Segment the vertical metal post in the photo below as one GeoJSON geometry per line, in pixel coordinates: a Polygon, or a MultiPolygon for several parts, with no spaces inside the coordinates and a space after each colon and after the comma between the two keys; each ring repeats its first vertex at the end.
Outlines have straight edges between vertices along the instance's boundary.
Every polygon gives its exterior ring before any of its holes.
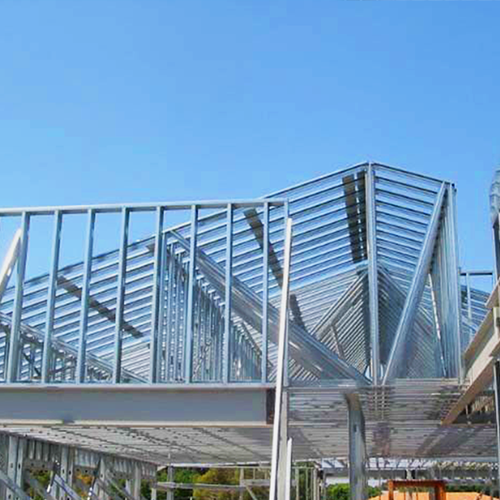
{"type": "Polygon", "coordinates": [[[285,492],[285,500],[291,500],[291,486],[292,464],[292,438],[289,438],[287,442],[286,457],[285,492]]]}
{"type": "MultiPolygon", "coordinates": [[[[175,263],[175,250],[174,245],[170,245],[170,250],[166,247],[166,254],[168,257],[168,280],[167,303],[166,337],[165,356],[165,362],[166,366],[165,373],[165,380],[170,381],[170,368],[172,356],[173,332],[173,321],[174,295],[174,284],[176,275],[177,275],[175,263]]],[[[174,376],[172,372],[172,377],[174,376]]]]}
{"type": "Polygon", "coordinates": [[[280,310],[278,342],[278,349],[275,405],[273,430],[271,471],[270,490],[270,500],[275,500],[277,495],[278,477],[280,435],[282,431],[282,413],[284,376],[286,360],[286,335],[288,315],[291,255],[292,239],[292,222],[291,218],[287,218],[285,227],[286,231],[285,238],[285,247],[283,273],[283,281],[280,310]]]}
{"type": "Polygon", "coordinates": [[[231,354],[231,327],[232,297],[232,274],[233,248],[233,208],[231,204],[227,204],[226,246],[225,277],[225,306],[224,310],[225,314],[224,319],[224,337],[223,344],[224,348],[223,361],[223,383],[229,383],[230,379],[231,354]]]}
{"type": "MultiPolygon", "coordinates": [[[[175,477],[174,473],[174,469],[173,466],[169,466],[168,469],[167,474],[167,478],[169,482],[174,482],[175,477]]],[[[174,500],[174,490],[170,488],[167,492],[167,499],[165,500],[174,500]]]]}
{"type": "Polygon", "coordinates": [[[163,227],[164,211],[163,207],[157,207],[156,214],[156,228],[155,237],[154,260],[152,292],[151,327],[150,371],[149,376],[149,383],[157,383],[158,377],[160,362],[161,345],[159,341],[160,311],[161,274],[163,231],[163,227]]]}
{"type": "MultiPolygon", "coordinates": [[[[239,484],[241,488],[244,484],[244,468],[242,467],[241,466],[240,471],[239,484]]],[[[239,496],[239,500],[243,500],[243,490],[240,490],[239,496]]]]}
{"type": "Polygon", "coordinates": [[[198,207],[193,204],[191,212],[191,226],[189,266],[188,275],[189,282],[188,287],[186,332],[185,355],[184,378],[186,383],[190,383],[192,380],[192,362],[194,319],[194,297],[196,281],[196,262],[197,240],[198,207]]]}
{"type": "Polygon", "coordinates": [[[449,262],[450,270],[449,274],[450,288],[450,295],[449,299],[452,310],[450,321],[454,322],[452,329],[454,335],[452,339],[452,349],[455,351],[450,353],[454,369],[447,374],[450,376],[455,376],[462,382],[463,376],[461,336],[461,298],[460,275],[458,248],[458,240],[456,222],[457,213],[456,200],[456,190],[453,184],[448,184],[446,214],[448,222],[448,233],[449,262]]]}
{"type": "Polygon", "coordinates": [[[134,498],[139,499],[141,498],[141,490],[142,472],[140,467],[137,463],[134,468],[133,488],[132,494],[134,498]]]}
{"type": "Polygon", "coordinates": [[[349,394],[345,397],[348,409],[349,431],[349,475],[351,500],[367,500],[367,495],[366,457],[365,430],[365,422],[360,401],[358,396],[354,394],[349,394]]]}
{"type": "Polygon", "coordinates": [[[497,449],[497,486],[500,491],[500,361],[496,360],[494,364],[494,377],[493,384],[494,382],[495,405],[496,427],[497,449]]]}
{"type": "Polygon", "coordinates": [[[269,214],[269,203],[265,201],[263,216],[264,221],[263,242],[263,277],[262,300],[262,345],[261,349],[262,353],[261,364],[261,377],[262,383],[266,383],[268,376],[267,370],[268,352],[268,322],[269,300],[269,214]]]}
{"type": "Polygon", "coordinates": [[[287,497],[288,465],[288,440],[289,442],[288,433],[288,393],[284,391],[282,395],[282,402],[280,431],[279,446],[279,454],[277,494],[277,500],[289,500],[287,497]]]}
{"type": "Polygon", "coordinates": [[[367,168],[365,187],[366,193],[366,215],[368,250],[368,272],[369,294],[370,327],[371,349],[371,372],[373,385],[379,385],[380,378],[379,331],[379,312],[378,289],[377,237],[376,220],[376,191],[374,167],[370,161],[367,168]]]}
{"type": "MultiPolygon", "coordinates": [[[[65,484],[72,488],[73,484],[73,450],[66,446],[61,447],[61,454],[60,475],[65,484]]],[[[62,488],[59,488],[58,499],[62,500],[66,500],[67,496],[62,488]]]]}
{"type": "Polygon", "coordinates": [[[19,374],[19,364],[21,348],[21,324],[24,284],[26,269],[28,245],[29,234],[30,216],[28,213],[24,212],[22,216],[21,225],[21,233],[20,252],[17,264],[17,279],[15,291],[14,306],[12,316],[12,320],[9,344],[7,375],[7,382],[12,383],[17,381],[19,374]]]}
{"type": "Polygon", "coordinates": [[[300,469],[297,467],[295,467],[295,478],[296,500],[300,500],[300,469]]]}
{"type": "Polygon", "coordinates": [[[114,353],[113,376],[113,382],[118,384],[121,380],[122,350],[122,334],[124,310],[124,305],[126,282],[128,240],[130,213],[129,209],[123,207],[122,212],[120,242],[118,268],[117,287],[117,295],[114,340],[114,353]]]}
{"type": "Polygon", "coordinates": [[[88,212],[86,247],[84,262],[81,304],[79,340],[76,376],[76,382],[81,383],[85,383],[86,373],[86,353],[87,337],[88,321],[89,299],[90,284],[92,268],[93,245],[96,213],[93,209],[89,209],[88,212]]]}
{"type": "Polygon", "coordinates": [[[54,228],[52,248],[52,257],[48,288],[47,308],[45,330],[44,343],[42,361],[42,383],[48,383],[50,367],[52,360],[52,336],[53,332],[55,308],[57,284],[57,276],[59,264],[60,247],[61,241],[62,215],[61,210],[56,210],[54,214],[54,228]]]}
{"type": "MultiPolygon", "coordinates": [[[[14,436],[10,436],[9,439],[8,464],[7,473],[9,477],[13,483],[17,484],[17,465],[18,453],[20,438],[14,436]]],[[[14,500],[15,496],[13,491],[7,488],[7,500],[14,500]]]]}

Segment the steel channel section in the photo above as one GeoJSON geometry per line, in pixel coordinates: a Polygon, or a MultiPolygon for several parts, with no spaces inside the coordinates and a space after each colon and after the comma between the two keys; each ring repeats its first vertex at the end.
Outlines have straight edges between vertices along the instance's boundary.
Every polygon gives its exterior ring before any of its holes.
{"type": "Polygon", "coordinates": [[[280,444],[280,435],[284,424],[281,417],[284,391],[284,379],[286,359],[287,328],[289,299],[290,273],[292,242],[292,219],[288,217],[286,221],[285,244],[285,252],[283,270],[283,280],[280,310],[278,347],[278,361],[276,381],[276,386],[272,446],[271,471],[269,500],[275,500],[278,492],[278,475],[280,444]]]}
{"type": "Polygon", "coordinates": [[[166,362],[165,378],[168,382],[172,377],[170,376],[171,370],[171,360],[173,356],[173,352],[172,352],[174,332],[173,331],[173,316],[174,294],[174,284],[177,274],[175,266],[175,256],[174,245],[171,244],[167,249],[166,254],[168,257],[168,280],[167,303],[166,334],[166,349],[165,364],[166,362]]]}
{"type": "Polygon", "coordinates": [[[51,266],[49,279],[45,331],[42,365],[42,383],[49,383],[49,372],[52,361],[52,340],[54,325],[55,305],[56,301],[57,279],[61,241],[62,215],[60,211],[56,211],[53,216],[54,220],[54,228],[52,250],[51,266]]]}
{"type": "Polygon", "coordinates": [[[84,270],[82,288],[81,304],[80,325],[76,374],[76,381],[84,384],[86,376],[86,362],[87,340],[89,302],[90,283],[91,279],[93,246],[96,214],[92,208],[87,211],[87,231],[84,264],[84,270]]]}
{"type": "Polygon", "coordinates": [[[223,344],[224,348],[223,361],[223,374],[222,381],[229,384],[231,376],[231,361],[232,325],[231,319],[232,307],[232,282],[233,276],[232,272],[233,260],[233,206],[228,203],[227,210],[226,245],[225,274],[225,295],[224,318],[224,337],[223,344]]]}
{"type": "Polygon", "coordinates": [[[446,189],[446,185],[442,184],[435,202],[435,206],[430,219],[427,233],[422,247],[421,252],[405,302],[401,316],[391,349],[382,383],[385,384],[390,380],[399,376],[402,368],[402,361],[407,338],[410,334],[424,289],[427,276],[430,270],[431,263],[439,228],[439,224],[445,199],[446,189]]]}
{"type": "Polygon", "coordinates": [[[196,278],[197,238],[198,212],[198,208],[196,205],[191,208],[191,225],[189,253],[188,289],[186,316],[187,319],[185,331],[185,344],[184,349],[185,353],[184,360],[184,380],[188,383],[192,381],[193,346],[194,314],[194,298],[196,278]]]}
{"type": "Polygon", "coordinates": [[[462,328],[461,319],[461,308],[460,271],[458,249],[458,239],[456,219],[457,219],[456,190],[451,183],[448,187],[448,202],[446,207],[449,226],[448,245],[450,272],[449,280],[450,288],[450,297],[451,313],[448,319],[451,324],[452,332],[450,336],[452,345],[452,355],[454,368],[449,375],[458,377],[461,382],[463,381],[464,373],[461,354],[462,350],[460,333],[462,328]]]}
{"type": "Polygon", "coordinates": [[[149,382],[154,383],[158,382],[160,363],[160,358],[162,345],[160,341],[160,308],[161,290],[162,286],[161,279],[162,272],[161,271],[163,243],[163,233],[164,211],[163,207],[157,207],[156,212],[155,244],[154,251],[154,262],[152,290],[151,321],[150,360],[149,382]]]}
{"type": "Polygon", "coordinates": [[[376,196],[376,179],[373,164],[368,164],[365,184],[366,188],[366,216],[367,228],[368,250],[368,271],[369,293],[370,329],[371,351],[371,367],[372,383],[379,386],[380,372],[379,331],[379,313],[378,282],[377,243],[376,196]]]}
{"type": "Polygon", "coordinates": [[[21,325],[24,285],[26,269],[28,248],[30,217],[29,213],[23,211],[21,222],[21,233],[20,250],[17,265],[17,278],[15,292],[15,299],[10,333],[8,359],[7,374],[7,382],[13,383],[18,379],[20,355],[22,347],[21,342],[21,325]]]}
{"type": "Polygon", "coordinates": [[[121,226],[117,283],[116,314],[115,324],[114,341],[114,356],[113,373],[112,377],[115,384],[121,382],[122,350],[122,345],[124,306],[126,281],[127,265],[128,237],[129,229],[130,213],[127,208],[123,208],[121,215],[121,226]]]}
{"type": "Polygon", "coordinates": [[[267,367],[268,359],[268,325],[269,289],[269,207],[269,203],[265,201],[263,211],[263,224],[264,228],[263,241],[263,263],[262,302],[262,341],[261,374],[261,379],[262,383],[266,383],[268,378],[268,371],[267,367]]]}

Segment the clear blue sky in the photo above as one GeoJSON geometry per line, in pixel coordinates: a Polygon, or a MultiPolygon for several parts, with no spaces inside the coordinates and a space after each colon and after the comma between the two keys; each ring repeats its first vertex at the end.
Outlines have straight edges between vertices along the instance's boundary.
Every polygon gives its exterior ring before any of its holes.
{"type": "Polygon", "coordinates": [[[500,2],[405,2],[220,0],[180,1],[2,1],[0,7],[0,146],[2,167],[2,206],[255,197],[359,161],[374,159],[456,182],[458,189],[461,262],[468,268],[492,268],[492,258],[487,195],[494,169],[500,166],[500,2]]]}

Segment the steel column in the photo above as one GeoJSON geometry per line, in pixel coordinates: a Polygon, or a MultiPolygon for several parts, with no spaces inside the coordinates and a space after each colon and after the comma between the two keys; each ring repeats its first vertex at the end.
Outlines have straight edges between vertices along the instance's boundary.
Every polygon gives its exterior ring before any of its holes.
{"type": "Polygon", "coordinates": [[[48,383],[50,367],[52,362],[52,336],[54,324],[54,319],[57,284],[57,276],[59,264],[60,247],[61,241],[62,215],[61,210],[57,210],[54,215],[54,228],[52,250],[52,258],[48,289],[47,308],[42,363],[42,383],[48,383]]]}
{"type": "Polygon", "coordinates": [[[261,351],[262,355],[261,362],[261,379],[263,383],[267,382],[268,375],[267,371],[268,355],[268,330],[269,322],[268,318],[269,312],[269,214],[269,202],[264,203],[263,222],[263,277],[262,300],[262,344],[261,351]]]}
{"type": "Polygon", "coordinates": [[[151,318],[150,362],[149,383],[155,383],[158,381],[159,369],[161,365],[160,360],[161,350],[162,346],[159,340],[159,332],[161,323],[160,318],[160,301],[162,284],[160,283],[162,274],[161,269],[163,244],[163,227],[164,211],[162,207],[158,207],[156,211],[156,227],[155,236],[154,263],[152,293],[151,318]]]}
{"type": "Polygon", "coordinates": [[[84,260],[84,266],[82,290],[81,303],[79,341],[76,374],[76,382],[81,383],[85,383],[86,373],[86,357],[87,335],[88,321],[89,299],[90,284],[92,267],[92,261],[94,234],[96,214],[94,210],[89,209],[87,213],[88,215],[86,245],[86,250],[84,260]]]}
{"type": "Polygon", "coordinates": [[[455,334],[452,344],[454,351],[451,355],[456,368],[449,376],[457,376],[461,382],[464,376],[463,371],[462,359],[461,334],[462,325],[461,318],[461,298],[460,275],[460,270],[458,250],[458,240],[456,220],[456,188],[452,185],[448,185],[447,193],[446,214],[448,222],[448,250],[450,254],[449,260],[450,272],[449,280],[450,292],[450,305],[452,309],[452,313],[449,319],[452,324],[452,329],[455,334]]]}
{"type": "Polygon", "coordinates": [[[285,247],[283,274],[283,284],[281,292],[281,299],[279,323],[278,360],[276,383],[275,403],[272,446],[271,476],[270,485],[270,500],[275,500],[277,493],[279,496],[278,485],[278,476],[280,457],[280,440],[281,434],[286,430],[286,412],[285,415],[285,424],[284,426],[282,413],[283,413],[284,390],[283,390],[286,359],[287,328],[289,300],[290,272],[292,241],[292,219],[287,217],[286,222],[285,247]]]}
{"type": "Polygon", "coordinates": [[[379,315],[378,281],[377,244],[376,213],[376,196],[375,173],[373,165],[369,163],[367,168],[367,172],[365,184],[366,196],[366,215],[368,250],[368,271],[369,293],[370,328],[371,350],[371,367],[372,383],[379,386],[380,374],[379,315]]]}
{"type": "MultiPolygon", "coordinates": [[[[167,470],[167,478],[169,482],[174,482],[175,478],[174,467],[170,465],[167,470]]],[[[167,499],[165,500],[174,500],[174,490],[171,489],[167,491],[167,499]]]]}
{"type": "Polygon", "coordinates": [[[345,396],[348,409],[349,449],[349,476],[351,500],[367,500],[367,494],[366,455],[365,432],[365,421],[358,394],[349,394],[345,396]]]}
{"type": "Polygon", "coordinates": [[[232,338],[231,316],[232,308],[232,273],[233,251],[233,208],[231,204],[228,204],[227,209],[226,244],[225,275],[225,291],[224,324],[224,334],[223,347],[224,345],[222,383],[229,383],[231,375],[231,344],[234,340],[232,338]]]}
{"type": "Polygon", "coordinates": [[[191,230],[189,250],[189,267],[188,276],[189,282],[188,287],[187,310],[187,319],[185,331],[185,355],[184,380],[188,383],[192,381],[192,361],[194,326],[194,297],[196,281],[196,262],[197,240],[198,208],[193,205],[191,213],[191,230]]]}
{"type": "Polygon", "coordinates": [[[116,313],[114,339],[114,353],[113,376],[113,382],[118,384],[121,380],[122,348],[124,305],[126,281],[127,263],[128,240],[130,213],[127,208],[123,208],[122,212],[121,229],[118,268],[117,284],[116,313]]]}

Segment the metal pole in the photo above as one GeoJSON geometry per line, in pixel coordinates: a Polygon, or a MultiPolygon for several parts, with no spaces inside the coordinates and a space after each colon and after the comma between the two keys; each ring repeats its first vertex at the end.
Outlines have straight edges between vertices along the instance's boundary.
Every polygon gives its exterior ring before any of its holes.
{"type": "Polygon", "coordinates": [[[286,476],[285,487],[285,500],[291,500],[291,485],[292,463],[292,438],[289,438],[287,442],[286,465],[286,473],[285,478],[286,476]]]}
{"type": "Polygon", "coordinates": [[[380,373],[379,334],[379,313],[378,288],[377,238],[376,219],[376,192],[374,168],[371,162],[368,165],[365,187],[366,185],[366,214],[368,249],[368,272],[369,294],[370,327],[371,349],[371,372],[373,385],[379,385],[380,373]]]}
{"type": "Polygon", "coordinates": [[[7,382],[12,383],[17,381],[19,374],[19,362],[21,347],[21,328],[22,312],[23,296],[27,257],[30,217],[25,211],[22,216],[21,231],[20,254],[17,263],[17,279],[15,291],[14,305],[9,343],[8,363],[7,372],[7,382]]]}
{"type": "Polygon", "coordinates": [[[278,360],[276,384],[275,406],[274,417],[272,445],[271,477],[270,482],[270,500],[275,500],[277,495],[278,475],[280,437],[282,421],[281,415],[282,411],[284,374],[286,361],[285,357],[286,353],[286,330],[288,314],[290,270],[292,239],[292,219],[287,217],[286,224],[285,248],[283,272],[283,283],[281,295],[281,302],[279,323],[278,360]]]}
{"type": "Polygon", "coordinates": [[[262,300],[262,347],[261,370],[261,377],[262,383],[267,383],[268,339],[268,332],[269,292],[269,203],[265,201],[263,217],[264,218],[263,251],[263,277],[262,300]]]}
{"type": "Polygon", "coordinates": [[[228,204],[227,209],[226,247],[225,278],[225,302],[224,335],[224,339],[223,343],[224,347],[223,364],[223,383],[229,383],[230,379],[231,355],[231,324],[232,296],[232,272],[233,250],[233,208],[231,204],[228,204]]]}
{"type": "Polygon", "coordinates": [[[96,215],[94,210],[88,209],[88,216],[87,229],[86,250],[84,264],[80,318],[80,326],[76,378],[78,383],[84,383],[86,375],[86,352],[88,320],[89,298],[89,294],[92,266],[92,260],[94,233],[96,215]]]}
{"type": "Polygon", "coordinates": [[[118,269],[117,286],[117,296],[115,326],[114,349],[113,382],[118,384],[121,380],[122,340],[122,333],[124,310],[124,305],[127,268],[126,270],[130,211],[126,208],[122,208],[122,214],[120,243],[118,269]]]}
{"type": "Polygon", "coordinates": [[[159,341],[160,317],[160,311],[161,273],[161,269],[163,244],[163,228],[164,210],[161,206],[157,208],[154,256],[154,263],[152,291],[151,329],[150,369],[149,378],[149,383],[157,383],[160,363],[161,344],[159,341]]]}
{"type": "Polygon", "coordinates": [[[52,360],[52,336],[54,323],[54,319],[57,284],[57,276],[59,264],[60,247],[61,241],[62,214],[58,209],[54,215],[54,229],[52,251],[52,258],[51,269],[49,278],[46,321],[43,353],[42,362],[42,383],[48,383],[50,367],[52,360]]]}
{"type": "Polygon", "coordinates": [[[358,394],[350,394],[345,396],[348,409],[349,431],[349,474],[350,492],[351,500],[367,500],[366,457],[365,430],[365,422],[358,394]]]}
{"type": "Polygon", "coordinates": [[[188,276],[189,281],[188,288],[186,333],[185,331],[186,338],[185,355],[184,378],[187,383],[192,382],[192,359],[194,320],[194,296],[196,280],[196,261],[197,239],[197,229],[198,209],[196,205],[193,205],[191,213],[191,231],[189,257],[190,258],[188,276]]]}
{"type": "MultiPolygon", "coordinates": [[[[168,468],[167,477],[169,482],[174,482],[174,470],[173,466],[169,466],[168,468]]],[[[174,500],[174,491],[173,489],[169,489],[167,492],[167,500],[174,500]]]]}

